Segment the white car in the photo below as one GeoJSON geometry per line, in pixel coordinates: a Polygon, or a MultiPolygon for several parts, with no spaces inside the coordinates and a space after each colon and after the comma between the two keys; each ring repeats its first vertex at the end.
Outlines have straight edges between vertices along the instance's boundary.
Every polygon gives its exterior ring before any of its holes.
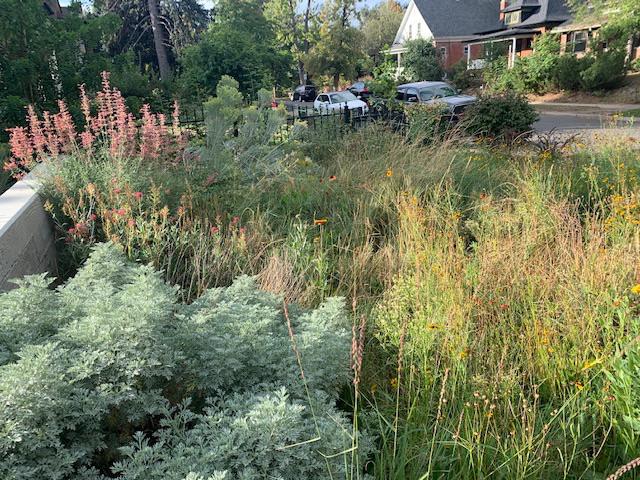
{"type": "Polygon", "coordinates": [[[321,114],[326,115],[326,114],[337,113],[348,108],[354,115],[362,115],[368,113],[369,108],[367,104],[348,91],[342,91],[338,92],[330,92],[319,94],[314,102],[314,109],[321,114]]]}

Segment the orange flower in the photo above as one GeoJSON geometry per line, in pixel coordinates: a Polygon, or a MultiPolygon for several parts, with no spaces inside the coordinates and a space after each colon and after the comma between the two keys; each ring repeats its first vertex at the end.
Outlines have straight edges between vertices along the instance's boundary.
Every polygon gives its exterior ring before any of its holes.
{"type": "Polygon", "coordinates": [[[392,177],[393,175],[393,170],[390,168],[388,168],[386,172],[386,177],[392,177]]]}
{"type": "Polygon", "coordinates": [[[338,178],[334,175],[331,175],[329,178],[330,181],[334,181],[338,178]]]}
{"type": "Polygon", "coordinates": [[[317,225],[321,226],[327,224],[328,220],[325,218],[321,218],[319,219],[315,219],[314,221],[314,225],[317,225]]]}

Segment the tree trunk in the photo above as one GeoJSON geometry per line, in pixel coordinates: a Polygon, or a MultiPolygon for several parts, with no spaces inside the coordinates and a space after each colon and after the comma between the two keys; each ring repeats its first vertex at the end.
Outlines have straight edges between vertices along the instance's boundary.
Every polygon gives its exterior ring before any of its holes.
{"type": "MultiPolygon", "coordinates": [[[[305,58],[308,55],[310,43],[309,42],[310,19],[311,9],[311,0],[307,0],[307,3],[304,16],[303,41],[303,50],[305,58]]],[[[305,84],[305,69],[304,62],[300,60],[299,65],[299,75],[301,80],[301,84],[305,84]]]]}
{"type": "Polygon", "coordinates": [[[333,75],[334,90],[338,91],[339,83],[340,75],[341,74],[337,73],[333,75]]]}
{"type": "Polygon", "coordinates": [[[152,28],[156,53],[157,57],[161,80],[164,82],[171,80],[171,70],[169,65],[162,27],[159,21],[159,15],[158,0],[148,0],[148,5],[152,28]]]}

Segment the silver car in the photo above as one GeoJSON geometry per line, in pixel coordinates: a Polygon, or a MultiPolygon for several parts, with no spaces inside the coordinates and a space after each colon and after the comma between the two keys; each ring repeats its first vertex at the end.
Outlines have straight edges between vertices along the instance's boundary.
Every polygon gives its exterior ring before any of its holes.
{"type": "Polygon", "coordinates": [[[423,103],[427,104],[442,103],[448,105],[452,114],[457,115],[462,114],[467,107],[475,103],[477,98],[473,96],[460,94],[454,87],[445,82],[425,81],[404,84],[397,87],[396,99],[408,103],[423,103]]]}

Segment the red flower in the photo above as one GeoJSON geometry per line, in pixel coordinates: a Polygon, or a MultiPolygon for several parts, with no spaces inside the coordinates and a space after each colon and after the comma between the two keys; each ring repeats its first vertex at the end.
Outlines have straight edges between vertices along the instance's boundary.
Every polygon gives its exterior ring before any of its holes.
{"type": "Polygon", "coordinates": [[[241,227],[239,230],[239,233],[242,235],[244,235],[246,231],[246,228],[245,227],[241,227]]]}
{"type": "Polygon", "coordinates": [[[94,223],[97,219],[97,215],[95,214],[91,214],[89,217],[90,221],[94,221],[94,223]]]}
{"type": "Polygon", "coordinates": [[[143,193],[138,191],[134,193],[134,196],[138,201],[142,199],[143,195],[143,193]]]}
{"type": "Polygon", "coordinates": [[[68,232],[70,235],[74,235],[76,233],[76,229],[74,228],[70,228],[69,227],[68,232]]]}
{"type": "Polygon", "coordinates": [[[218,234],[220,230],[219,231],[219,227],[215,226],[212,226],[210,229],[210,233],[213,235],[218,234]]]}
{"type": "Polygon", "coordinates": [[[123,208],[119,209],[114,212],[118,215],[123,216],[127,215],[126,214],[126,210],[123,208]]]}
{"type": "Polygon", "coordinates": [[[130,227],[134,227],[135,225],[135,220],[133,219],[129,219],[128,222],[128,226],[130,227]]]}
{"type": "Polygon", "coordinates": [[[118,195],[123,191],[119,188],[115,188],[114,190],[114,194],[118,195]]]}

